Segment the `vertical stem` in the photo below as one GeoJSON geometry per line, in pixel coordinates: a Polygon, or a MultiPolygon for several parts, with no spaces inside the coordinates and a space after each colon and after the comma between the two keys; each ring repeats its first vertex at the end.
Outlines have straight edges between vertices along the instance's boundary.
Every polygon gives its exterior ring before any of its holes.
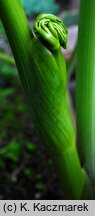
{"type": "Polygon", "coordinates": [[[31,41],[32,36],[32,32],[27,19],[26,17],[20,1],[21,0],[0,0],[0,17],[2,21],[11,47],[20,76],[23,86],[26,86],[27,90],[29,87],[29,85],[27,80],[27,76],[29,76],[29,72],[31,71],[31,57],[30,52],[31,54],[32,39],[31,41]],[[28,71],[28,75],[27,73],[28,71]]]}
{"type": "Polygon", "coordinates": [[[76,99],[77,111],[77,138],[80,154],[81,159],[88,173],[92,180],[95,180],[95,0],[81,0],[80,3],[80,8],[79,29],[79,34],[78,49],[78,53],[77,74],[76,79],[77,85],[76,99]]]}

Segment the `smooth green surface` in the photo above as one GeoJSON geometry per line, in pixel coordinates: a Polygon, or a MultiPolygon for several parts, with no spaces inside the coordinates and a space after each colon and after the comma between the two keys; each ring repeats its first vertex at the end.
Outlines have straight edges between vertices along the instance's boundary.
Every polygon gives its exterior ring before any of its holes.
{"type": "Polygon", "coordinates": [[[76,75],[77,82],[76,87],[77,85],[77,93],[76,97],[77,101],[77,139],[80,152],[80,157],[91,179],[95,181],[95,0],[88,1],[86,0],[81,0],[80,3],[80,8],[79,29],[79,33],[78,54],[77,77],[76,75]]]}
{"type": "MultiPolygon", "coordinates": [[[[66,87],[67,84],[66,79],[66,68],[64,58],[61,52],[60,43],[66,45],[66,35],[62,34],[66,31],[65,26],[61,24],[61,20],[58,25],[58,18],[51,17],[45,16],[46,23],[42,25],[41,29],[45,31],[40,31],[42,38],[37,37],[37,28],[34,27],[34,32],[32,32],[30,28],[27,20],[19,0],[10,0],[0,0],[0,15],[10,43],[17,66],[23,86],[30,108],[36,129],[43,142],[46,146],[52,157],[55,164],[58,176],[66,191],[67,198],[72,199],[80,199],[82,195],[83,190],[85,181],[83,173],[80,164],[75,144],[75,135],[70,114],[67,96],[66,87]],[[56,48],[56,41],[58,42],[58,46],[56,48]],[[58,30],[59,34],[56,34],[58,30]],[[47,24],[49,18],[48,26],[47,24]]],[[[39,18],[43,19],[43,15],[39,18]]],[[[36,21],[38,21],[39,17],[36,21]]]]}

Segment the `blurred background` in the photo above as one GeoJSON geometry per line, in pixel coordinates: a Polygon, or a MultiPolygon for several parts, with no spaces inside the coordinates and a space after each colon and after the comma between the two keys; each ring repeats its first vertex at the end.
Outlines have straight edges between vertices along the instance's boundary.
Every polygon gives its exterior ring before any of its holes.
{"type": "MultiPolygon", "coordinates": [[[[42,144],[36,134],[34,128],[30,114],[24,97],[22,88],[15,63],[1,22],[0,20],[0,199],[42,199],[64,199],[64,193],[62,193],[61,189],[52,164],[52,161],[47,151],[42,144]]],[[[69,81],[68,86],[73,107],[75,113],[75,73],[76,69],[77,47],[78,20],[79,8],[79,0],[47,0],[49,1],[41,0],[21,0],[22,5],[29,20],[31,26],[33,26],[34,18],[40,13],[44,12],[48,13],[52,13],[58,16],[64,22],[68,29],[68,46],[66,51],[62,50],[62,51],[65,56],[67,67],[69,81]]]]}

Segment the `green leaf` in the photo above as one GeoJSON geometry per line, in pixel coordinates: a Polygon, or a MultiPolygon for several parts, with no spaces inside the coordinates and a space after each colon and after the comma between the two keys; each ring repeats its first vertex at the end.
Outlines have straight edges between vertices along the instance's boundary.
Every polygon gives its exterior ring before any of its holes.
{"type": "Polygon", "coordinates": [[[6,89],[0,89],[0,102],[3,100],[8,96],[10,96],[14,94],[15,90],[14,88],[8,88],[6,89]]]}
{"type": "Polygon", "coordinates": [[[15,140],[14,140],[11,142],[6,146],[0,150],[0,156],[4,158],[8,158],[15,162],[17,162],[19,160],[20,154],[20,150],[21,146],[20,143],[19,143],[15,140]]]}
{"type": "Polygon", "coordinates": [[[25,175],[29,177],[33,177],[34,173],[33,175],[33,172],[31,168],[25,168],[24,173],[25,175]]]}
{"type": "Polygon", "coordinates": [[[11,66],[7,64],[4,64],[0,65],[1,70],[1,74],[8,77],[12,77],[15,76],[13,77],[18,76],[18,71],[17,73],[16,67],[11,67],[11,66]]]}
{"type": "Polygon", "coordinates": [[[31,142],[27,143],[26,142],[26,146],[29,151],[32,151],[36,149],[37,148],[36,144],[30,143],[31,142]]]}
{"type": "Polygon", "coordinates": [[[37,183],[35,187],[36,187],[36,189],[40,190],[44,190],[45,189],[45,185],[42,183],[37,183]]]}

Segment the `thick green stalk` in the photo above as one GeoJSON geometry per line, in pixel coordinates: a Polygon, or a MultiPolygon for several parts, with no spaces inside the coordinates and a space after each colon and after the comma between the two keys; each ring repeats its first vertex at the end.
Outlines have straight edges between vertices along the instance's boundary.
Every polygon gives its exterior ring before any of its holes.
{"type": "Polygon", "coordinates": [[[58,176],[63,186],[66,190],[66,198],[76,199],[80,199],[82,195],[84,187],[85,182],[85,178],[81,168],[79,160],[75,143],[75,137],[74,130],[72,124],[67,97],[66,86],[66,68],[64,58],[61,53],[60,44],[65,48],[67,40],[67,32],[65,27],[63,23],[56,17],[52,15],[47,15],[43,14],[39,16],[36,20],[34,27],[33,32],[31,30],[19,0],[0,0],[0,13],[2,21],[10,43],[20,76],[24,89],[30,108],[34,122],[36,128],[41,138],[47,147],[55,164],[58,176]]]}
{"type": "Polygon", "coordinates": [[[5,30],[7,34],[8,39],[13,52],[14,57],[18,68],[23,85],[27,87],[28,89],[27,74],[27,70],[29,75],[29,73],[30,69],[31,71],[29,61],[31,61],[30,55],[31,45],[31,41],[32,33],[26,17],[21,5],[20,0],[14,0],[14,4],[12,0],[0,0],[0,16],[4,26],[5,30]]]}
{"type": "Polygon", "coordinates": [[[77,77],[76,75],[77,82],[76,86],[77,86],[76,98],[77,106],[77,138],[80,154],[81,159],[91,179],[95,181],[95,0],[81,0],[80,3],[80,8],[79,29],[79,33],[78,50],[78,54],[77,73],[77,77]]]}

